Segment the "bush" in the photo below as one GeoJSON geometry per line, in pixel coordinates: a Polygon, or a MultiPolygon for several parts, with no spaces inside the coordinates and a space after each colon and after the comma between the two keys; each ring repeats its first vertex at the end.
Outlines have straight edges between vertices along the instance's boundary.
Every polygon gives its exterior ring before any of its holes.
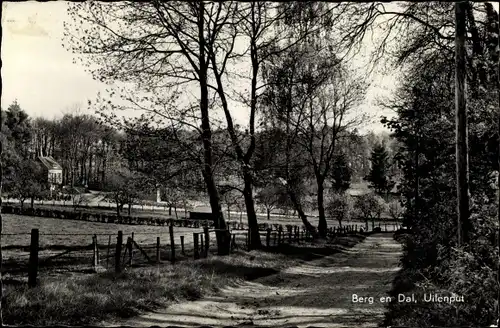
{"type": "Polygon", "coordinates": [[[487,326],[496,320],[496,300],[497,296],[496,267],[498,252],[494,235],[496,217],[489,214],[486,205],[479,212],[472,215],[472,219],[475,224],[471,244],[465,248],[457,248],[437,239],[444,231],[449,230],[451,235],[455,233],[454,229],[446,223],[440,227],[435,226],[433,232],[428,231],[424,232],[435,237],[434,242],[424,240],[420,232],[410,235],[405,235],[402,239],[404,247],[403,268],[398,274],[393,284],[393,288],[389,295],[394,296],[400,293],[414,293],[418,299],[422,297],[424,293],[438,293],[442,295],[455,295],[464,297],[464,302],[446,303],[433,302],[420,304],[401,303],[395,302],[390,304],[384,325],[405,326],[440,326],[447,327],[470,326],[487,326]]]}
{"type": "Polygon", "coordinates": [[[336,219],[339,223],[340,226],[342,226],[342,222],[349,220],[351,218],[353,210],[353,201],[352,197],[345,193],[332,193],[327,202],[326,207],[326,211],[328,215],[332,218],[336,219]]]}

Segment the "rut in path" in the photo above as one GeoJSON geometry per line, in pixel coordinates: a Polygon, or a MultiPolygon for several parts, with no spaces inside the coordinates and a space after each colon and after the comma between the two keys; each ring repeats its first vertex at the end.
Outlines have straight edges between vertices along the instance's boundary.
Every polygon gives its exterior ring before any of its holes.
{"type": "Polygon", "coordinates": [[[388,234],[373,234],[352,248],[299,266],[289,268],[277,274],[252,281],[246,281],[237,286],[224,288],[219,296],[207,297],[200,300],[174,304],[165,309],[143,315],[118,323],[106,326],[124,325],[129,326],[176,326],[183,327],[248,325],[282,327],[296,326],[301,327],[313,326],[318,327],[375,327],[382,322],[386,304],[380,302],[380,298],[386,296],[395,274],[399,269],[398,265],[401,254],[401,245],[388,234]],[[352,294],[374,298],[374,303],[352,303],[352,294]]]}

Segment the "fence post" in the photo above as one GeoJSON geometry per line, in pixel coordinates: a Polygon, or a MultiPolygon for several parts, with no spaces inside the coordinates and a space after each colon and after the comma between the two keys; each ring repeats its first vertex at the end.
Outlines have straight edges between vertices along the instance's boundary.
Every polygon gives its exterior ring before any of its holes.
{"type": "Polygon", "coordinates": [[[203,256],[204,250],[204,238],[203,234],[200,234],[200,256],[203,256]]]}
{"type": "Polygon", "coordinates": [[[159,263],[161,262],[160,253],[160,237],[157,237],[156,255],[156,262],[159,263]]]}
{"type": "Polygon", "coordinates": [[[115,271],[116,273],[120,273],[121,271],[120,259],[121,255],[123,239],[123,235],[122,231],[118,231],[117,241],[115,257],[115,271]]]}
{"type": "Polygon", "coordinates": [[[171,248],[171,262],[174,263],[175,261],[175,247],[173,223],[171,222],[170,226],[169,227],[170,240],[171,248]]]}
{"type": "Polygon", "coordinates": [[[132,241],[133,239],[132,237],[128,237],[127,240],[127,249],[129,254],[128,265],[131,266],[132,266],[133,254],[133,245],[132,241]]]}
{"type": "Polygon", "coordinates": [[[99,260],[98,257],[98,252],[97,237],[94,233],[92,240],[93,248],[93,269],[96,273],[99,260]]]}
{"type": "Polygon", "coordinates": [[[292,234],[292,228],[293,228],[292,226],[288,226],[288,234],[289,244],[291,244],[292,234]]]}
{"type": "Polygon", "coordinates": [[[208,225],[204,227],[205,244],[205,257],[209,256],[208,255],[209,245],[209,230],[208,225]]]}
{"type": "Polygon", "coordinates": [[[266,246],[269,247],[270,247],[270,242],[271,232],[271,228],[267,228],[266,231],[266,246]]]}
{"type": "Polygon", "coordinates": [[[282,225],[280,225],[278,231],[278,245],[282,244],[281,243],[282,231],[282,225]]]}
{"type": "Polygon", "coordinates": [[[109,235],[108,244],[107,252],[106,263],[106,269],[109,269],[109,257],[110,251],[111,239],[111,235],[109,235]]]}
{"type": "MultiPolygon", "coordinates": [[[[130,257],[133,258],[134,252],[133,244],[132,241],[134,241],[134,232],[132,232],[131,235],[131,246],[129,250],[130,250],[130,257]]],[[[129,264],[132,265],[132,262],[129,264]]]]}
{"type": "Polygon", "coordinates": [[[193,234],[194,248],[194,259],[199,259],[200,255],[199,257],[198,240],[198,233],[194,232],[193,234]]]}
{"type": "Polygon", "coordinates": [[[39,242],[39,229],[31,229],[31,237],[30,252],[28,272],[28,287],[36,287],[37,283],[38,260],[39,242]]]}
{"type": "Polygon", "coordinates": [[[185,255],[184,246],[184,236],[180,236],[181,246],[181,251],[182,255],[185,255]]]}

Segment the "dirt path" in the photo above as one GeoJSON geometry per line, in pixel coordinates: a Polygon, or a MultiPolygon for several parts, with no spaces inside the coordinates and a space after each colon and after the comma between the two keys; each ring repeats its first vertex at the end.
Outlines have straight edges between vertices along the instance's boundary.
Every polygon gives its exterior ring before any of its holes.
{"type": "Polygon", "coordinates": [[[385,308],[380,299],[389,291],[393,277],[398,269],[398,262],[401,255],[401,247],[389,234],[375,234],[366,238],[363,242],[343,252],[288,269],[281,273],[227,288],[221,291],[220,296],[208,297],[200,300],[175,304],[163,310],[133,318],[114,325],[139,326],[170,326],[191,327],[207,325],[212,326],[227,326],[248,325],[282,327],[296,326],[303,327],[309,326],[324,327],[375,327],[382,321],[385,308]],[[353,294],[375,298],[373,303],[356,303],[352,301],[353,294]]]}

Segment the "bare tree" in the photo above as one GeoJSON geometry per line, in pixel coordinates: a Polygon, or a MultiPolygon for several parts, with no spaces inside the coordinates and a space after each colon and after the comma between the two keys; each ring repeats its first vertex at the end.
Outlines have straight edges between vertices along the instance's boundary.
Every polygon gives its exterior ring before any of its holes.
{"type": "Polygon", "coordinates": [[[267,219],[270,220],[270,216],[272,211],[278,207],[283,197],[282,196],[283,191],[278,185],[272,184],[274,185],[268,185],[263,188],[257,193],[256,198],[265,210],[266,211],[267,219]]]}
{"type": "Polygon", "coordinates": [[[353,128],[361,123],[363,116],[352,115],[355,107],[363,100],[366,87],[359,77],[348,76],[348,71],[343,71],[339,65],[328,81],[319,88],[309,93],[304,114],[298,117],[304,118],[302,122],[297,122],[296,126],[299,130],[298,142],[305,149],[309,156],[308,164],[312,166],[317,186],[317,206],[319,214],[319,222],[318,229],[320,236],[326,237],[327,229],[324,200],[325,182],[332,169],[332,163],[337,150],[337,144],[339,139],[346,135],[349,129],[353,128]]]}
{"type": "Polygon", "coordinates": [[[91,63],[101,64],[98,68],[92,70],[95,78],[106,81],[115,80],[132,83],[139,89],[150,96],[138,97],[127,97],[134,108],[149,111],[157,120],[163,119],[190,127],[200,133],[203,150],[203,164],[202,173],[206,186],[215,226],[218,230],[217,237],[220,254],[227,254],[229,250],[229,232],[222,232],[227,228],[221,208],[219,195],[213,173],[214,158],[213,157],[211,120],[209,111],[210,95],[210,63],[211,49],[216,49],[220,41],[221,29],[234,13],[235,3],[176,2],[164,2],[154,1],[146,4],[133,2],[103,3],[94,2],[73,4],[69,11],[75,22],[84,22],[83,26],[77,23],[71,28],[66,29],[70,47],[78,53],[91,55],[91,63]],[[185,98],[182,112],[173,112],[174,107],[180,105],[178,88],[188,88],[193,86],[199,90],[199,105],[185,105],[185,98]],[[79,36],[72,35],[75,30],[79,36]]]}
{"type": "Polygon", "coordinates": [[[279,69],[275,69],[270,78],[273,83],[274,91],[269,93],[269,99],[271,107],[270,113],[279,121],[287,126],[287,134],[307,155],[304,159],[306,165],[310,166],[317,188],[317,206],[319,213],[319,222],[318,231],[321,237],[325,237],[327,232],[327,225],[325,213],[324,199],[325,181],[331,172],[333,159],[337,151],[336,146],[340,138],[362,121],[362,116],[356,115],[353,111],[358,104],[363,100],[366,86],[359,77],[354,77],[338,60],[315,48],[297,47],[288,53],[288,58],[279,63],[279,69]]]}

